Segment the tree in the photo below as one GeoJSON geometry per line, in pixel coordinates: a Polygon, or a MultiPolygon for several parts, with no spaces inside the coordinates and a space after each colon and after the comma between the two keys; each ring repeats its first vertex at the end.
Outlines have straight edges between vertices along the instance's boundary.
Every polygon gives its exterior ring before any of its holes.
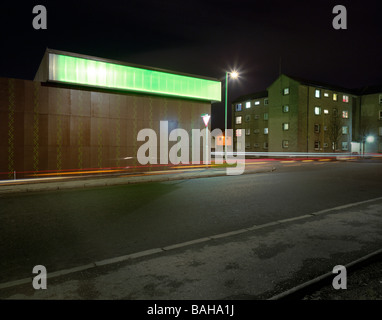
{"type": "Polygon", "coordinates": [[[331,142],[333,151],[334,151],[335,153],[338,146],[338,142],[342,136],[343,118],[339,116],[337,112],[333,112],[333,113],[330,119],[328,127],[328,134],[330,141],[331,142]]]}

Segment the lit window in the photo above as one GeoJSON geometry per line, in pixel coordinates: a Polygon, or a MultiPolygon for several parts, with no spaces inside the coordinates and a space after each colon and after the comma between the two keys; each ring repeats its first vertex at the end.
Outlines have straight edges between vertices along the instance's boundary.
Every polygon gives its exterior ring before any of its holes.
{"type": "Polygon", "coordinates": [[[342,118],[347,119],[348,117],[348,111],[344,110],[342,113],[342,118]]]}
{"type": "Polygon", "coordinates": [[[251,120],[251,115],[245,115],[245,121],[248,122],[251,120]]]}
{"type": "Polygon", "coordinates": [[[283,111],[284,113],[289,112],[289,106],[288,105],[284,105],[283,107],[283,111]]]}
{"type": "Polygon", "coordinates": [[[321,107],[315,107],[314,111],[315,115],[320,115],[321,113],[321,107]]]}
{"type": "Polygon", "coordinates": [[[348,150],[348,142],[342,142],[342,150],[348,150]]]}
{"type": "Polygon", "coordinates": [[[267,135],[268,133],[268,128],[264,128],[264,134],[267,135]]]}
{"type": "Polygon", "coordinates": [[[285,131],[289,130],[289,123],[283,123],[282,125],[282,129],[285,131]]]}
{"type": "Polygon", "coordinates": [[[268,142],[264,142],[263,147],[264,149],[268,149],[268,142]]]}
{"type": "Polygon", "coordinates": [[[337,101],[338,97],[338,96],[335,92],[333,95],[333,101],[337,101]]]}
{"type": "Polygon", "coordinates": [[[329,93],[326,93],[325,91],[324,96],[325,97],[329,97],[329,93]]]}
{"type": "Polygon", "coordinates": [[[242,130],[240,129],[236,129],[236,135],[237,137],[241,137],[242,135],[242,130]]]}
{"type": "Polygon", "coordinates": [[[260,101],[255,101],[255,105],[260,105],[260,101]]]}
{"type": "Polygon", "coordinates": [[[284,148],[288,148],[289,146],[289,140],[283,140],[282,143],[282,147],[284,148]]]}
{"type": "Polygon", "coordinates": [[[268,105],[268,101],[269,103],[268,99],[264,99],[264,105],[268,105]]]}
{"type": "Polygon", "coordinates": [[[320,98],[321,96],[321,91],[318,89],[316,89],[315,92],[315,96],[316,98],[320,98]]]}
{"type": "Polygon", "coordinates": [[[251,104],[249,100],[247,103],[246,101],[246,109],[249,109],[251,106],[251,104]]]}
{"type": "Polygon", "coordinates": [[[289,86],[288,88],[284,88],[283,93],[284,95],[288,95],[289,93],[289,86]]]}
{"type": "Polygon", "coordinates": [[[241,111],[242,109],[242,104],[240,103],[238,104],[236,104],[236,111],[241,111]]]}
{"type": "Polygon", "coordinates": [[[314,131],[315,133],[319,133],[320,131],[320,125],[318,124],[314,124],[314,131]]]}
{"type": "Polygon", "coordinates": [[[315,150],[319,150],[320,148],[320,141],[315,141],[314,144],[314,148],[315,150]]]}
{"type": "Polygon", "coordinates": [[[382,136],[382,127],[379,127],[379,136],[382,136]]]}
{"type": "Polygon", "coordinates": [[[329,114],[329,110],[328,109],[324,109],[324,114],[329,114]]]}
{"type": "Polygon", "coordinates": [[[348,126],[343,126],[342,129],[342,134],[348,134],[348,126]]]}
{"type": "Polygon", "coordinates": [[[264,113],[264,120],[268,120],[268,113],[264,113]]]}
{"type": "Polygon", "coordinates": [[[343,95],[343,102],[344,102],[348,103],[349,101],[349,96],[347,95],[343,95]]]}
{"type": "Polygon", "coordinates": [[[237,116],[236,119],[236,124],[241,124],[242,122],[242,116],[237,116]]]}
{"type": "Polygon", "coordinates": [[[246,128],[246,135],[250,135],[251,131],[250,133],[250,128],[246,128]]]}

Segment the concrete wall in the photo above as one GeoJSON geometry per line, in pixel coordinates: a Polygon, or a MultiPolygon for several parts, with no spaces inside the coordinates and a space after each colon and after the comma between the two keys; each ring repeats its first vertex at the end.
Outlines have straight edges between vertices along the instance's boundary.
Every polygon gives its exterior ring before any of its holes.
{"type": "Polygon", "coordinates": [[[200,129],[205,127],[200,116],[204,113],[211,113],[211,105],[206,102],[143,95],[119,93],[48,86],[38,82],[24,80],[0,78],[0,179],[12,178],[15,170],[18,177],[39,175],[46,171],[59,172],[78,169],[124,167],[138,164],[136,160],[137,149],[143,142],[137,142],[136,136],[140,129],[151,128],[157,132],[159,142],[159,120],[170,120],[170,129],[182,128],[190,132],[192,128],[200,129]],[[133,160],[124,160],[130,156],[133,160]]]}

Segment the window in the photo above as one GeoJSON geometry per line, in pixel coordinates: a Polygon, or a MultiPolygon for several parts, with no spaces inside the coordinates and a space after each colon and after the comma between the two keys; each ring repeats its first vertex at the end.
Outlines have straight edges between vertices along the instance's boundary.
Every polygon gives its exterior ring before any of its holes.
{"type": "Polygon", "coordinates": [[[325,91],[324,96],[325,97],[329,97],[329,93],[326,93],[325,91]]]}
{"type": "Polygon", "coordinates": [[[379,127],[379,136],[382,136],[382,127],[379,127]]]}
{"type": "Polygon", "coordinates": [[[264,100],[264,105],[268,105],[268,101],[269,102],[267,98],[265,99],[264,100]]]}
{"type": "Polygon", "coordinates": [[[264,120],[268,120],[268,113],[264,113],[264,120]]]}
{"type": "Polygon", "coordinates": [[[348,117],[348,111],[344,110],[342,113],[342,118],[347,119],[348,117]]]}
{"type": "Polygon", "coordinates": [[[248,122],[251,120],[251,115],[245,115],[245,121],[248,122]]]}
{"type": "Polygon", "coordinates": [[[325,115],[329,114],[329,110],[328,109],[324,109],[324,114],[327,114],[325,115]]]}
{"type": "Polygon", "coordinates": [[[285,95],[289,95],[289,87],[283,89],[283,94],[285,95]]]}
{"type": "Polygon", "coordinates": [[[236,124],[241,124],[242,122],[242,116],[237,116],[236,119],[236,124]]]}
{"type": "Polygon", "coordinates": [[[324,148],[328,148],[328,143],[324,143],[323,146],[324,148]]]}
{"type": "Polygon", "coordinates": [[[242,135],[242,129],[236,129],[236,135],[237,137],[241,137],[242,135]]]}
{"type": "Polygon", "coordinates": [[[382,120],[382,110],[380,110],[379,113],[379,120],[382,120]]]}
{"type": "Polygon", "coordinates": [[[282,129],[285,131],[289,130],[289,123],[283,123],[282,125],[282,129]]]}
{"type": "Polygon", "coordinates": [[[251,131],[250,128],[246,128],[246,131],[245,132],[247,136],[250,135],[251,132],[249,131],[251,131]]]}
{"type": "Polygon", "coordinates": [[[380,94],[379,97],[379,104],[382,104],[382,94],[380,94]]]}
{"type": "Polygon", "coordinates": [[[321,107],[316,106],[314,110],[315,115],[320,115],[321,113],[321,107]]]}
{"type": "Polygon", "coordinates": [[[246,142],[245,147],[247,149],[251,148],[250,147],[250,142],[246,142]]]}
{"type": "Polygon", "coordinates": [[[255,143],[254,146],[255,148],[259,148],[259,144],[257,143],[255,143]]]}
{"type": "Polygon", "coordinates": [[[320,98],[321,96],[321,91],[318,89],[316,89],[315,92],[315,96],[316,98],[320,98]]]}
{"type": "Polygon", "coordinates": [[[319,133],[320,131],[320,125],[318,124],[314,124],[314,131],[315,133],[319,133]]]}
{"type": "Polygon", "coordinates": [[[343,95],[343,102],[344,102],[348,103],[349,101],[349,96],[347,95],[343,95]]]}
{"type": "Polygon", "coordinates": [[[333,101],[337,101],[338,100],[338,96],[335,92],[333,95],[333,101]]]}
{"type": "Polygon", "coordinates": [[[249,109],[251,106],[251,102],[249,101],[247,102],[246,103],[246,109],[249,109]]]}
{"type": "Polygon", "coordinates": [[[320,141],[315,141],[314,144],[314,148],[315,150],[319,150],[320,148],[320,141]]]}
{"type": "Polygon", "coordinates": [[[338,116],[338,110],[334,108],[333,111],[333,116],[336,117],[338,116]]]}
{"type": "Polygon", "coordinates": [[[342,150],[348,150],[348,142],[342,142],[342,150]]]}
{"type": "Polygon", "coordinates": [[[254,115],[254,119],[257,120],[259,119],[259,115],[254,115]]]}
{"type": "Polygon", "coordinates": [[[289,111],[289,106],[288,105],[284,105],[282,109],[284,113],[290,112],[289,111]]]}
{"type": "Polygon", "coordinates": [[[264,134],[267,135],[268,133],[268,128],[264,128],[264,134]]]}
{"type": "Polygon", "coordinates": [[[343,126],[342,129],[342,134],[348,134],[348,126],[343,126]]]}
{"type": "Polygon", "coordinates": [[[323,129],[325,131],[327,131],[327,126],[324,126],[323,129]]]}
{"type": "Polygon", "coordinates": [[[243,104],[240,103],[236,104],[236,111],[242,111],[242,105],[243,104]]]}
{"type": "Polygon", "coordinates": [[[256,105],[260,105],[260,101],[258,100],[257,102],[256,100],[254,104],[256,105]]]}
{"type": "Polygon", "coordinates": [[[282,143],[282,147],[284,148],[288,148],[289,146],[289,140],[283,140],[282,143]]]}
{"type": "Polygon", "coordinates": [[[268,142],[264,142],[263,147],[264,149],[268,149],[268,142]]]}
{"type": "Polygon", "coordinates": [[[254,133],[257,134],[261,131],[258,129],[254,129],[254,133]]]}

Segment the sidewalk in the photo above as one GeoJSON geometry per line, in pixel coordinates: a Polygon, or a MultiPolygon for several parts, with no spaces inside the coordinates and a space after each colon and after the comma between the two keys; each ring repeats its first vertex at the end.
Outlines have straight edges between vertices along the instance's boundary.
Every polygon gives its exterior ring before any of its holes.
{"type": "MultiPolygon", "coordinates": [[[[30,278],[22,284],[0,289],[0,299],[76,299],[185,300],[264,299],[268,299],[289,289],[330,271],[337,265],[345,265],[382,247],[382,197],[373,200],[314,213],[309,213],[293,218],[233,231],[163,248],[154,248],[148,251],[91,263],[73,270],[65,270],[55,273],[48,271],[48,290],[33,290],[30,278]]],[[[369,296],[354,296],[354,298],[376,299],[380,296],[374,294],[369,296]]],[[[333,289],[327,288],[331,293],[330,299],[335,299],[339,293],[333,289]]],[[[349,280],[347,292],[351,292],[353,284],[349,280]]]]}
{"type": "MultiPolygon", "coordinates": [[[[92,187],[97,187],[129,184],[149,182],[160,182],[176,180],[214,177],[227,175],[226,168],[208,168],[188,169],[186,167],[183,169],[160,171],[150,171],[142,173],[128,173],[115,176],[110,175],[77,177],[63,178],[56,178],[15,180],[3,181],[0,185],[0,194],[25,192],[48,191],[92,187]]],[[[244,174],[248,174],[270,172],[275,170],[273,163],[261,164],[254,166],[247,166],[244,174]]]]}

